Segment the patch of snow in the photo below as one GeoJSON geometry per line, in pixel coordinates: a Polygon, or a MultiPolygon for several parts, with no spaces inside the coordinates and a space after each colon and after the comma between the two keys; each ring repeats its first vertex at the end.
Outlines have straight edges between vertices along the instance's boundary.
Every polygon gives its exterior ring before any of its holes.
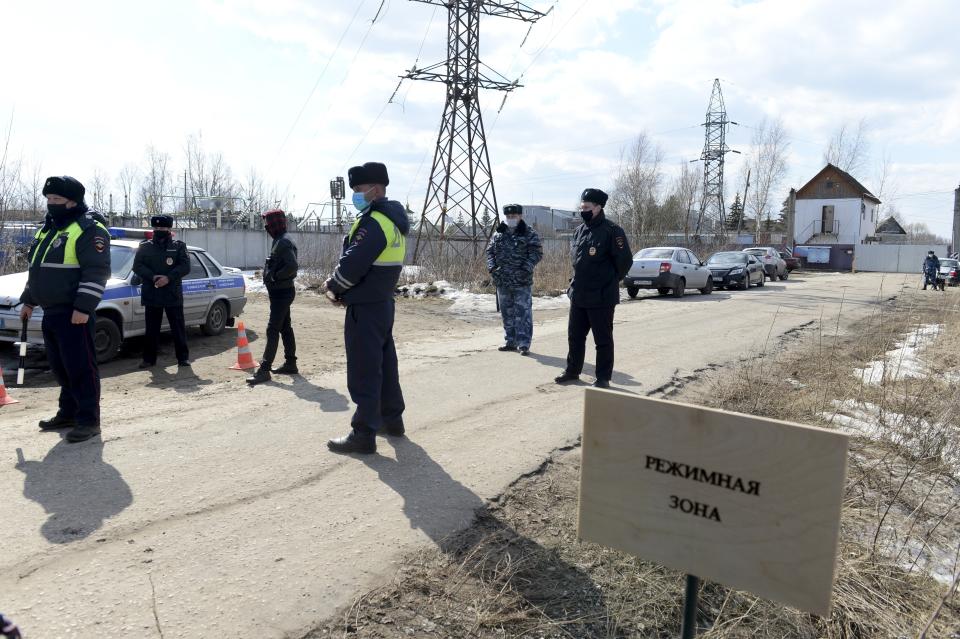
{"type": "MultiPolygon", "coordinates": [[[[439,297],[453,301],[448,311],[455,314],[477,317],[484,316],[495,317],[499,315],[496,304],[495,294],[489,293],[474,293],[463,287],[459,287],[443,280],[430,283],[415,283],[398,287],[405,296],[414,298],[439,297]]],[[[532,307],[534,311],[560,309],[569,307],[569,299],[564,295],[554,297],[550,296],[533,296],[532,307]]]]}
{"type": "Polygon", "coordinates": [[[939,324],[929,324],[920,327],[905,336],[903,340],[896,343],[894,349],[886,352],[882,360],[870,362],[865,368],[855,369],[855,373],[867,384],[878,385],[886,379],[897,381],[908,378],[924,378],[928,373],[926,366],[920,356],[920,351],[931,343],[939,336],[943,326],[939,324]]]}
{"type": "MultiPolygon", "coordinates": [[[[256,270],[245,270],[240,272],[244,278],[247,293],[263,293],[267,292],[266,286],[262,280],[262,271],[258,269],[256,270]]],[[[294,282],[295,287],[299,291],[303,291],[308,289],[307,285],[303,282],[303,278],[310,275],[304,272],[300,272],[294,282]]]]}

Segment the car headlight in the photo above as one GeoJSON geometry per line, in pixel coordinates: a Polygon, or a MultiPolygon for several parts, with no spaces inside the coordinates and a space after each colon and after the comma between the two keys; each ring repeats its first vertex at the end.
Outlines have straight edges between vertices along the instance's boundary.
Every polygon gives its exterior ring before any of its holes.
{"type": "Polygon", "coordinates": [[[744,272],[744,271],[743,267],[739,267],[732,269],[729,274],[739,274],[744,272]]]}

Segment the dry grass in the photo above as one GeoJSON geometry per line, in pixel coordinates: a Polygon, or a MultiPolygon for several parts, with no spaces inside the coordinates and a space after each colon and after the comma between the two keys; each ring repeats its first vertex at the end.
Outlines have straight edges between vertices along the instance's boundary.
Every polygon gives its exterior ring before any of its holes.
{"type": "MultiPolygon", "coordinates": [[[[957,575],[960,548],[960,483],[950,458],[956,441],[958,383],[936,375],[921,379],[888,379],[873,387],[852,372],[889,351],[902,335],[922,324],[945,324],[936,347],[923,355],[928,362],[958,370],[960,315],[956,295],[938,298],[909,295],[895,304],[889,304],[845,334],[826,326],[815,326],[807,339],[791,348],[768,342],[768,354],[744,363],[736,375],[724,374],[713,390],[719,404],[729,409],[833,427],[842,421],[834,401],[843,399],[874,403],[882,409],[876,436],[853,438],[832,615],[826,620],[708,582],[701,592],[700,622],[704,639],[727,639],[752,637],[841,638],[960,637],[960,604],[955,587],[930,578],[933,559],[957,575]]],[[[388,639],[415,637],[665,638],[678,636],[683,576],[629,556],[575,539],[579,453],[574,450],[545,465],[543,472],[520,480],[497,502],[480,511],[475,525],[441,545],[408,558],[392,583],[362,596],[345,612],[309,634],[309,638],[354,636],[388,639]]]]}

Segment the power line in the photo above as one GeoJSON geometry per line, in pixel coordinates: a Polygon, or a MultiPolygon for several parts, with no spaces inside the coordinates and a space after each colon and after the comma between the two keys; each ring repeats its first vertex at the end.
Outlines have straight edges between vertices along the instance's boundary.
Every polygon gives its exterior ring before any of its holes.
{"type": "Polygon", "coordinates": [[[334,49],[317,78],[311,90],[299,111],[281,144],[274,159],[268,169],[267,173],[270,174],[276,162],[280,157],[287,143],[292,135],[308,106],[333,60],[337,54],[345,37],[353,25],[366,0],[362,0],[347,26],[341,35],[334,49]]]}

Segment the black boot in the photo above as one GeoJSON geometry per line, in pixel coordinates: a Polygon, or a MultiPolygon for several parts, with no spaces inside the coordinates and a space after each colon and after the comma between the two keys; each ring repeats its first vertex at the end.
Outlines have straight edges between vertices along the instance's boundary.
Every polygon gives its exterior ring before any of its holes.
{"type": "Polygon", "coordinates": [[[295,375],[299,374],[299,371],[295,361],[290,361],[288,360],[280,367],[272,370],[273,373],[278,374],[295,375]]]}
{"type": "Polygon", "coordinates": [[[246,379],[246,381],[249,385],[253,386],[271,381],[270,364],[262,364],[257,370],[253,376],[246,379]]]}
{"type": "Polygon", "coordinates": [[[331,452],[345,454],[353,453],[362,454],[372,454],[376,452],[376,444],[374,434],[365,428],[363,433],[355,429],[345,436],[337,439],[332,439],[327,442],[328,447],[331,452]]]}
{"type": "Polygon", "coordinates": [[[601,379],[596,379],[592,386],[599,388],[610,388],[610,384],[609,380],[601,379]]]}
{"type": "Polygon", "coordinates": [[[387,421],[385,419],[383,426],[383,430],[387,435],[395,437],[402,437],[405,433],[405,429],[402,417],[387,421]]]}
{"type": "Polygon", "coordinates": [[[99,426],[95,425],[88,425],[82,426],[78,425],[66,434],[66,438],[68,442],[73,443],[81,442],[100,434],[101,430],[99,426]]]}
{"type": "Polygon", "coordinates": [[[505,352],[516,351],[517,349],[518,348],[514,345],[510,344],[506,344],[498,348],[498,351],[505,352]]]}
{"type": "Polygon", "coordinates": [[[554,379],[555,383],[562,384],[573,381],[579,381],[579,375],[575,375],[564,371],[564,373],[554,379]]]}
{"type": "Polygon", "coordinates": [[[39,427],[41,431],[49,431],[67,428],[72,428],[76,426],[76,423],[74,419],[62,417],[59,413],[48,420],[39,420],[39,427]]]}

